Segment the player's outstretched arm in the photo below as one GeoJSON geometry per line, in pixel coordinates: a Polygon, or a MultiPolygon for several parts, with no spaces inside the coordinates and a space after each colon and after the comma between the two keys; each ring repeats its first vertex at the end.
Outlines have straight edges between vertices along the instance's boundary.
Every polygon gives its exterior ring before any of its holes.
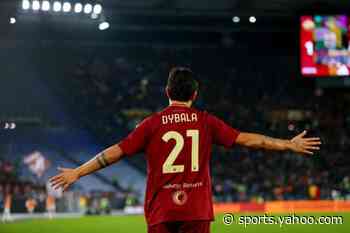
{"type": "Polygon", "coordinates": [[[60,172],[59,174],[51,178],[50,181],[51,185],[56,189],[62,187],[64,191],[68,189],[70,185],[77,181],[81,177],[88,175],[119,161],[123,157],[123,152],[117,143],[116,144],[106,149],[87,162],[80,166],[74,169],[64,168],[57,168],[60,172]]]}
{"type": "Polygon", "coordinates": [[[293,138],[288,140],[273,138],[263,135],[252,133],[247,133],[241,132],[237,138],[236,143],[240,145],[252,148],[272,150],[279,150],[281,151],[286,150],[290,150],[294,152],[304,154],[308,154],[312,155],[314,152],[320,150],[319,145],[321,145],[320,137],[308,137],[310,138],[305,137],[307,131],[304,130],[303,132],[293,138]]]}

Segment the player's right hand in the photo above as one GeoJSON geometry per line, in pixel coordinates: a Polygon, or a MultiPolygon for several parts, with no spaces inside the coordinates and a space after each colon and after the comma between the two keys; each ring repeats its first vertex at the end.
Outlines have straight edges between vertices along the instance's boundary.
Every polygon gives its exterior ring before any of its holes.
{"type": "Polygon", "coordinates": [[[52,187],[55,189],[63,188],[63,191],[66,191],[69,187],[72,184],[78,180],[79,178],[78,172],[74,169],[64,168],[60,168],[59,166],[58,170],[61,172],[59,174],[51,178],[50,179],[49,181],[52,187]]]}

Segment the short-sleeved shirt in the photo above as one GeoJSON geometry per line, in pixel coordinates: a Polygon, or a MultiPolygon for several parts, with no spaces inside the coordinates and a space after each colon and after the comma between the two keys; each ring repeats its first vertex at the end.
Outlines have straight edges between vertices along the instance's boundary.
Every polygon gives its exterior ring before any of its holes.
{"type": "Polygon", "coordinates": [[[163,222],[176,221],[213,220],[213,212],[211,182],[210,171],[210,162],[212,146],[214,144],[230,147],[234,144],[239,134],[239,131],[231,127],[216,117],[206,112],[180,105],[172,105],[160,112],[156,113],[142,121],[119,145],[126,155],[132,155],[139,152],[145,152],[147,163],[147,183],[145,201],[144,205],[145,215],[148,225],[155,225],[163,222]]]}

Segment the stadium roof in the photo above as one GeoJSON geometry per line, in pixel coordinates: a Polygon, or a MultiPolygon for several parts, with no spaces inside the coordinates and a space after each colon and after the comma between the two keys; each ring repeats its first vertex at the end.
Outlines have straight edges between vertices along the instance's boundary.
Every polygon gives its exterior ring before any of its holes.
{"type": "MultiPolygon", "coordinates": [[[[225,13],[234,14],[262,14],[293,15],[302,11],[319,11],[326,12],[328,11],[334,13],[334,11],[346,13],[350,10],[350,0],[214,0],[190,0],[133,0],[104,0],[100,1],[94,0],[89,1],[81,1],[95,3],[99,2],[109,11],[120,12],[129,11],[130,13],[137,12],[152,12],[153,14],[162,13],[180,13],[178,14],[191,13],[214,14],[216,13],[221,14],[225,13]]],[[[2,0],[0,3],[0,14],[3,15],[8,12],[15,10],[21,6],[21,0],[2,0]]],[[[77,0],[67,0],[73,3],[78,2],[77,0]]]]}
{"type": "Polygon", "coordinates": [[[177,12],[215,12],[220,13],[225,12],[233,14],[249,14],[253,13],[258,14],[279,14],[290,15],[302,11],[320,10],[323,11],[344,10],[345,14],[350,6],[350,2],[347,0],[271,0],[214,0],[216,1],[208,0],[190,0],[192,1],[184,0],[130,0],[126,1],[122,0],[104,0],[103,3],[106,7],[110,7],[116,10],[128,9],[137,10],[156,10],[166,12],[176,11],[177,12]]]}

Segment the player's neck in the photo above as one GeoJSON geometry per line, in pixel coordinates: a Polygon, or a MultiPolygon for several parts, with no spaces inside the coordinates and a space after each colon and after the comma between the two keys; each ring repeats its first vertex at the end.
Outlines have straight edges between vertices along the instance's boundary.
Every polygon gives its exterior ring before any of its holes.
{"type": "Polygon", "coordinates": [[[178,106],[191,107],[192,103],[192,101],[185,102],[179,101],[174,101],[169,99],[169,106],[178,106]]]}

